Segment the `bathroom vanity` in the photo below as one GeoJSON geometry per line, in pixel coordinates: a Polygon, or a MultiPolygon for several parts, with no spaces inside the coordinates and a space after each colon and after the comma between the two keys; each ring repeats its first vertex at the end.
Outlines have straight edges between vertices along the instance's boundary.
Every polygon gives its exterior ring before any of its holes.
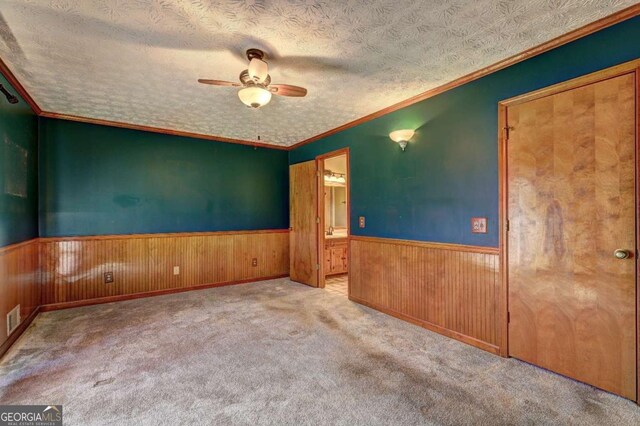
{"type": "Polygon", "coordinates": [[[325,236],[325,245],[324,250],[325,268],[324,268],[326,276],[346,273],[348,272],[348,241],[346,235],[346,229],[343,236],[334,234],[325,236]]]}

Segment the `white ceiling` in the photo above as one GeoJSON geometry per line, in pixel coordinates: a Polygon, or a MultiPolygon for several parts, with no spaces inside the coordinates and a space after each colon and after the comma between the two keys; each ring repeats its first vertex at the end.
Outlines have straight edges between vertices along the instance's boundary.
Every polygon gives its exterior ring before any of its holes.
{"type": "Polygon", "coordinates": [[[264,142],[288,146],[376,111],[518,53],[638,2],[630,0],[231,0],[0,0],[0,54],[41,108],[46,111],[254,141],[259,133],[264,142]],[[264,48],[270,56],[272,82],[305,86],[309,92],[306,98],[276,98],[262,110],[250,110],[238,101],[236,89],[201,85],[195,81],[199,78],[235,80],[247,64],[242,52],[251,47],[264,48]]]}

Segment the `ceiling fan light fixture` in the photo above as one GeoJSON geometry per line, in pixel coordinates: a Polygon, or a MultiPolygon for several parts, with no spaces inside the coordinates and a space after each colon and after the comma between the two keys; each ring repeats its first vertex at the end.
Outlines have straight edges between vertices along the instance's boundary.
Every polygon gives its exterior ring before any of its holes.
{"type": "Polygon", "coordinates": [[[241,72],[239,76],[239,83],[224,80],[206,79],[198,79],[198,83],[216,86],[231,87],[242,87],[238,92],[239,99],[247,106],[251,108],[257,109],[268,104],[272,98],[272,94],[285,97],[303,97],[307,95],[307,88],[285,84],[271,84],[271,77],[268,73],[268,65],[264,60],[265,54],[259,49],[248,49],[246,53],[249,61],[249,67],[241,72]]]}
{"type": "Polygon", "coordinates": [[[249,107],[254,108],[259,108],[269,103],[271,99],[272,95],[270,91],[260,86],[256,85],[245,87],[238,91],[238,95],[241,101],[242,102],[249,107]]]}
{"type": "Polygon", "coordinates": [[[252,58],[250,61],[248,71],[250,78],[256,83],[260,83],[264,82],[268,75],[268,66],[266,62],[260,59],[256,58],[252,58]]]}

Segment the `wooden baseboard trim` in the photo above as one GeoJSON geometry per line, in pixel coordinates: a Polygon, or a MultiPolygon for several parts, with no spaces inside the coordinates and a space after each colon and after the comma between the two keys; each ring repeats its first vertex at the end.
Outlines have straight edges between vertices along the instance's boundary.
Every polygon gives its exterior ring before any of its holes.
{"type": "Polygon", "coordinates": [[[277,276],[262,277],[216,283],[207,284],[196,286],[175,288],[152,291],[148,292],[119,295],[67,302],[47,304],[41,306],[39,311],[44,312],[101,304],[130,300],[179,293],[206,289],[227,286],[256,282],[288,277],[288,274],[275,275],[277,276]]]}
{"type": "Polygon", "coordinates": [[[348,274],[348,272],[340,272],[336,273],[325,273],[325,277],[335,278],[345,276],[349,275],[348,274]]]}
{"type": "Polygon", "coordinates": [[[37,306],[34,310],[24,321],[22,321],[18,327],[0,347],[0,359],[4,356],[9,349],[19,338],[28,327],[38,314],[41,310],[41,306],[37,306]]]}
{"type": "Polygon", "coordinates": [[[427,321],[421,320],[405,314],[400,313],[391,309],[381,307],[350,295],[349,300],[376,310],[381,312],[422,327],[426,329],[445,336],[497,355],[499,355],[499,347],[463,334],[450,330],[427,321]]]}

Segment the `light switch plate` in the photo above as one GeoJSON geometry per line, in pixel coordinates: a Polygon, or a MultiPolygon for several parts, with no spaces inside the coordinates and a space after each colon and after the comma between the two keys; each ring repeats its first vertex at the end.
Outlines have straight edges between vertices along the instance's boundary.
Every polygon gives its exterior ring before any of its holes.
{"type": "Polygon", "coordinates": [[[173,269],[173,274],[175,275],[179,275],[180,273],[180,267],[178,266],[174,266],[173,269]]]}
{"type": "Polygon", "coordinates": [[[471,229],[472,233],[476,233],[485,234],[487,233],[487,218],[483,217],[475,217],[471,219],[471,229]]]}
{"type": "Polygon", "coordinates": [[[364,216],[360,216],[359,219],[359,228],[365,228],[365,218],[364,216]]]}

